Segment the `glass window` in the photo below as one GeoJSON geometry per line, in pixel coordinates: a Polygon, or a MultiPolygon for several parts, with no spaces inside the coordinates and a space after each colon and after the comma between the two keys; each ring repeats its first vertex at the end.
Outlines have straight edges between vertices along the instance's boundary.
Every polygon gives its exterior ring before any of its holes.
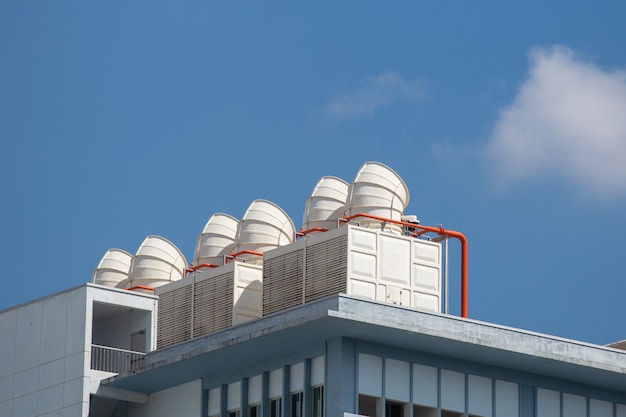
{"type": "Polygon", "coordinates": [[[386,417],[404,417],[404,404],[396,402],[388,401],[386,401],[385,405],[386,417]]]}
{"type": "Polygon", "coordinates": [[[379,401],[380,403],[380,398],[360,394],[358,398],[358,414],[360,415],[372,417],[378,417],[381,413],[377,413],[379,401]]]}
{"type": "Polygon", "coordinates": [[[462,413],[452,411],[442,410],[441,413],[441,417],[461,417],[465,415],[462,413]]]}
{"type": "Polygon", "coordinates": [[[270,417],[281,417],[281,412],[282,406],[281,408],[282,403],[281,398],[275,398],[270,400],[270,417]]]}
{"type": "Polygon", "coordinates": [[[413,417],[438,417],[438,413],[436,408],[429,407],[417,405],[413,405],[413,417]]]}
{"type": "Polygon", "coordinates": [[[441,410],[441,417],[462,417],[466,414],[460,413],[456,413],[458,412],[454,411],[441,410]]]}
{"type": "Polygon", "coordinates": [[[318,386],[313,388],[312,399],[312,409],[313,407],[312,417],[323,417],[323,386],[318,386]]]}
{"type": "Polygon", "coordinates": [[[228,413],[228,417],[239,417],[240,415],[240,410],[229,410],[228,413]]]}
{"type": "Polygon", "coordinates": [[[248,412],[249,417],[261,417],[261,415],[260,404],[249,405],[249,414],[248,412]]]}
{"type": "Polygon", "coordinates": [[[303,417],[303,394],[302,392],[298,392],[296,393],[292,393],[291,396],[291,413],[290,417],[303,417]]]}

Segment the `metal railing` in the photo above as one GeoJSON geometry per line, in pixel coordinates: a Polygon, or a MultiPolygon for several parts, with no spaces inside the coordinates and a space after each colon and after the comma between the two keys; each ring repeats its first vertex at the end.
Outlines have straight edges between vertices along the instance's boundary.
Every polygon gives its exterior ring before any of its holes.
{"type": "Polygon", "coordinates": [[[92,345],[91,354],[91,369],[109,372],[118,373],[126,372],[138,369],[144,365],[145,357],[145,353],[138,352],[110,347],[97,345],[92,345]]]}

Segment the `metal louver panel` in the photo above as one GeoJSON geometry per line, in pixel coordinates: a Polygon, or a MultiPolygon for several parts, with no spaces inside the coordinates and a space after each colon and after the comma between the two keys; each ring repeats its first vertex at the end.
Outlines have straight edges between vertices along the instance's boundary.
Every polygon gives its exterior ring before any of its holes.
{"type": "Polygon", "coordinates": [[[341,235],[336,238],[312,245],[307,247],[306,256],[305,302],[309,302],[327,296],[340,293],[347,293],[347,235],[341,235]]]}
{"type": "Polygon", "coordinates": [[[299,249],[268,260],[264,260],[263,293],[263,316],[271,314],[303,303],[303,284],[302,280],[303,274],[303,255],[304,249],[299,249]]]}
{"type": "Polygon", "coordinates": [[[273,257],[265,257],[264,262],[263,293],[263,316],[270,314],[330,295],[347,292],[347,236],[344,234],[337,237],[309,245],[303,240],[301,244],[302,248],[273,257]]]}
{"type": "Polygon", "coordinates": [[[191,298],[192,290],[191,286],[184,286],[160,295],[159,299],[157,348],[168,346],[191,338],[191,321],[192,307],[191,298]]]}
{"type": "Polygon", "coordinates": [[[261,301],[260,290],[262,275],[262,267],[236,261],[229,264],[197,273],[190,278],[156,288],[155,293],[159,298],[158,328],[157,347],[160,348],[208,334],[261,316],[261,301]]]}
{"type": "Polygon", "coordinates": [[[194,306],[193,337],[197,337],[206,334],[231,326],[233,318],[233,271],[228,272],[196,283],[194,293],[194,306]]]}

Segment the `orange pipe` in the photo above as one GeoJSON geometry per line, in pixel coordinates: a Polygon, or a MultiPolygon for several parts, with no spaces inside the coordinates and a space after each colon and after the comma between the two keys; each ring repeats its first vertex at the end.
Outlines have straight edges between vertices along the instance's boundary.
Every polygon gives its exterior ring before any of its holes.
{"type": "Polygon", "coordinates": [[[226,263],[228,263],[228,261],[234,259],[239,256],[243,254],[249,254],[263,257],[263,253],[249,250],[242,250],[242,251],[232,254],[230,254],[225,257],[226,259],[226,263]]]}
{"type": "Polygon", "coordinates": [[[208,263],[206,263],[202,264],[189,266],[185,271],[185,273],[194,272],[198,269],[205,268],[216,268],[219,266],[217,265],[216,265],[208,263]]]}
{"type": "Polygon", "coordinates": [[[315,227],[315,228],[308,229],[306,230],[302,230],[296,233],[296,237],[302,237],[310,233],[315,232],[326,232],[329,230],[324,228],[319,227],[315,227]]]}
{"type": "Polygon", "coordinates": [[[140,285],[138,285],[126,289],[126,290],[131,291],[138,290],[136,289],[141,289],[149,291],[154,291],[154,288],[152,287],[140,285]]]}
{"type": "Polygon", "coordinates": [[[435,233],[440,236],[447,236],[455,238],[459,240],[461,245],[461,317],[466,318],[468,317],[468,240],[462,233],[455,231],[443,229],[443,226],[437,227],[427,226],[395,220],[368,214],[362,213],[344,217],[340,221],[346,222],[359,217],[363,217],[381,221],[382,222],[388,222],[422,230],[421,234],[430,232],[435,233]]]}

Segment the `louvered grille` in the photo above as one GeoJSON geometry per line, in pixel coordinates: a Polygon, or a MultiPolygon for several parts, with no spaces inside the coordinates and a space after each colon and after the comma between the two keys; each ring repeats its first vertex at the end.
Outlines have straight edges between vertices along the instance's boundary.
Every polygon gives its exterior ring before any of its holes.
{"type": "Polygon", "coordinates": [[[160,348],[190,339],[191,335],[191,316],[192,312],[191,293],[191,286],[184,286],[163,294],[159,296],[158,325],[157,347],[160,348]]]}
{"type": "Polygon", "coordinates": [[[193,336],[196,337],[228,327],[232,325],[233,313],[233,302],[234,280],[233,273],[229,272],[196,283],[194,294],[194,317],[193,336]]]}
{"type": "Polygon", "coordinates": [[[301,304],[303,301],[302,291],[303,291],[302,275],[303,267],[303,248],[271,259],[264,260],[263,293],[263,315],[267,315],[279,311],[301,304]]]}
{"type": "Polygon", "coordinates": [[[233,321],[234,277],[233,270],[229,272],[168,291],[159,295],[158,331],[157,342],[157,348],[165,347],[231,326],[233,321]]]}
{"type": "Polygon", "coordinates": [[[347,234],[342,236],[309,246],[306,253],[306,271],[305,302],[309,302],[330,295],[341,293],[347,293],[347,234]]]}
{"type": "Polygon", "coordinates": [[[340,293],[345,293],[347,288],[347,235],[342,235],[335,238],[311,245],[273,258],[267,257],[264,261],[263,294],[263,316],[289,308],[330,295],[340,293]],[[306,255],[306,276],[303,272],[303,263],[306,255]]]}

